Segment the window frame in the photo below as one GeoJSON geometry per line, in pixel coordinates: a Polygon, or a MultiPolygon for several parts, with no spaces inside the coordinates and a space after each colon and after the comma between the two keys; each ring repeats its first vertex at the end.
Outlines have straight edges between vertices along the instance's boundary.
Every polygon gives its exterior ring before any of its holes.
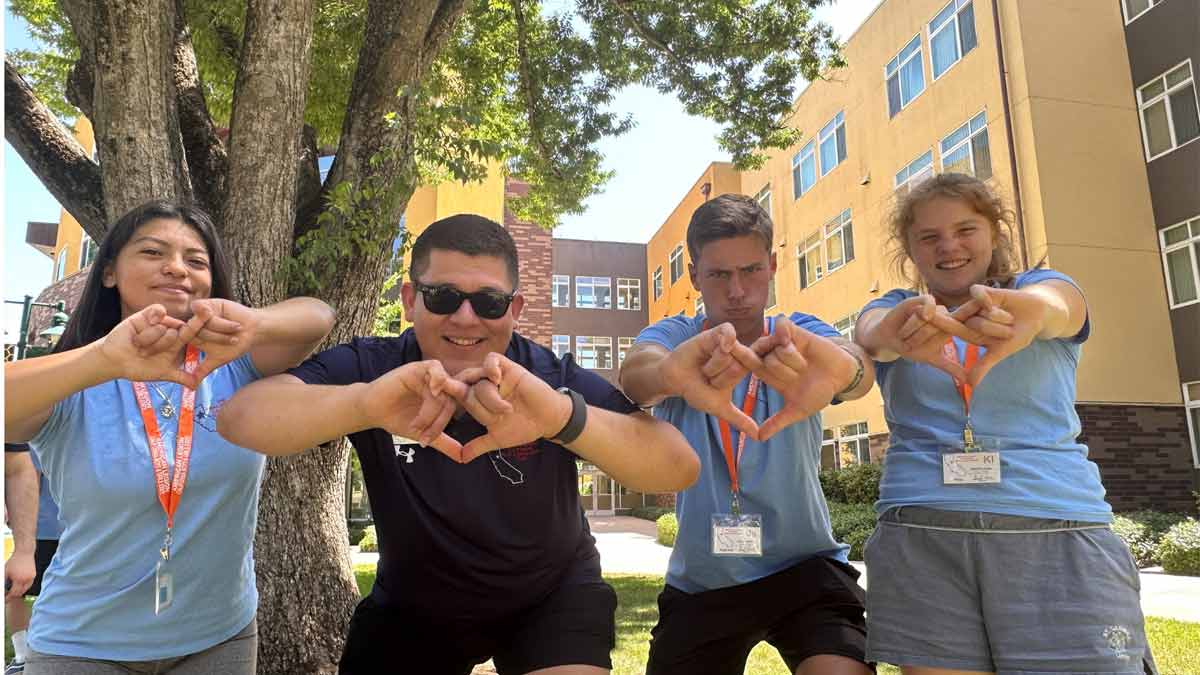
{"type": "Polygon", "coordinates": [[[818,179],[823,178],[838,166],[846,161],[848,154],[848,145],[846,138],[844,110],[840,110],[820,131],[817,140],[818,179]],[[834,153],[838,160],[831,166],[825,167],[821,151],[827,140],[832,140],[834,145],[834,153]],[[839,148],[838,141],[839,131],[842,143],[839,148]],[[838,150],[846,150],[845,154],[841,154],[838,150]]]}
{"type": "Polygon", "coordinates": [[[884,97],[889,119],[893,119],[916,100],[928,88],[928,84],[924,80],[924,61],[923,56],[924,46],[922,42],[922,32],[918,31],[910,40],[906,41],[889,62],[884,67],[885,97],[884,97]],[[903,83],[903,79],[898,79],[898,87],[900,98],[900,106],[893,115],[891,111],[891,102],[889,96],[887,83],[893,75],[887,71],[893,61],[898,62],[894,74],[898,78],[906,65],[914,58],[919,59],[921,63],[922,83],[921,91],[912,96],[905,104],[904,99],[904,93],[901,87],[903,83]],[[915,39],[918,44],[916,52],[903,61],[899,61],[900,55],[911,46],[915,39]]]}
{"type": "Polygon", "coordinates": [[[846,339],[853,341],[855,328],[860,312],[856,311],[834,322],[831,326],[841,334],[846,339]]]}
{"type": "Polygon", "coordinates": [[[551,342],[551,350],[560,360],[567,354],[571,353],[571,344],[572,336],[568,334],[553,334],[551,342]],[[558,348],[560,342],[566,342],[565,343],[565,348],[560,355],[558,348]],[[558,339],[562,337],[561,341],[558,339]]]}
{"type": "Polygon", "coordinates": [[[827,276],[824,266],[823,252],[824,248],[824,238],[820,230],[805,237],[797,246],[798,274],[799,287],[802,292],[827,276]],[[807,279],[807,255],[814,249],[820,258],[816,269],[816,279],[807,279]],[[800,270],[805,270],[804,274],[800,276],[800,270]]]}
{"type": "MultiPolygon", "coordinates": [[[[911,173],[901,182],[896,180],[900,173],[909,170],[915,164],[927,155],[931,158],[927,166],[931,174],[936,173],[935,164],[933,157],[933,148],[930,149],[917,155],[914,159],[904,165],[894,176],[894,183],[893,192],[898,193],[902,187],[908,189],[912,186],[914,175],[920,175],[911,173]]],[[[927,167],[922,167],[922,172],[927,167]]]]}
{"type": "Polygon", "coordinates": [[[574,335],[576,361],[581,367],[592,370],[613,370],[612,336],[594,336],[574,335]],[[607,367],[597,360],[597,366],[586,366],[585,359],[598,359],[599,352],[597,348],[602,347],[607,347],[607,367]],[[585,349],[592,349],[591,357],[585,356],[585,349]],[[590,341],[585,344],[581,344],[581,340],[590,341]]]}
{"type": "Polygon", "coordinates": [[[1190,387],[1200,387],[1200,380],[1181,383],[1185,414],[1190,437],[1194,468],[1200,469],[1200,429],[1193,419],[1193,410],[1200,410],[1200,398],[1192,399],[1189,392],[1190,387]]]}
{"type": "Polygon", "coordinates": [[[669,263],[671,282],[672,286],[684,275],[683,250],[683,244],[679,243],[672,251],[669,257],[669,263]],[[679,274],[676,276],[676,262],[678,262],[679,274]]]}
{"type": "Polygon", "coordinates": [[[697,316],[705,312],[705,306],[704,301],[702,295],[698,295],[694,302],[694,315],[697,316]]]}
{"type": "Polygon", "coordinates": [[[871,464],[870,453],[869,426],[866,420],[841,424],[836,427],[836,458],[840,468],[844,468],[841,464],[841,452],[843,443],[851,442],[855,443],[855,454],[856,464],[871,464]],[[856,430],[855,434],[842,434],[847,427],[859,427],[861,424],[861,431],[856,430]],[[862,458],[862,451],[865,442],[867,458],[865,463],[862,458]]]}
{"type": "Polygon", "coordinates": [[[606,276],[594,276],[576,275],[574,280],[575,290],[574,301],[575,299],[575,308],[608,310],[613,308],[612,281],[612,277],[606,276]],[[592,289],[591,297],[596,298],[595,288],[608,288],[607,301],[608,305],[601,305],[593,304],[589,305],[581,304],[581,287],[592,289]],[[607,284],[598,284],[597,280],[606,280],[607,284]],[[586,281],[581,283],[581,279],[586,281]]]}
{"type": "Polygon", "coordinates": [[[1200,254],[1197,250],[1200,246],[1200,213],[1191,218],[1160,229],[1158,233],[1164,277],[1168,293],[1168,303],[1171,310],[1195,304],[1200,303],[1200,254]],[[1187,250],[1189,254],[1193,281],[1198,296],[1194,299],[1182,302],[1176,302],[1167,260],[1167,255],[1182,249],[1187,250]],[[1166,240],[1166,233],[1182,226],[1188,236],[1182,241],[1167,245],[1166,240]],[[1191,233],[1192,228],[1196,230],[1196,234],[1191,233]]]}
{"type": "Polygon", "coordinates": [[[818,163],[816,155],[816,139],[811,139],[793,156],[792,167],[792,172],[794,200],[798,199],[813,189],[820,178],[818,163]],[[812,183],[805,189],[804,184],[804,163],[808,160],[812,160],[813,174],[812,183]]]}
{"type": "Polygon", "coordinates": [[[778,300],[775,275],[773,273],[768,282],[768,288],[767,305],[763,311],[768,311],[776,307],[778,303],[778,300]]]}
{"type": "Polygon", "coordinates": [[[771,184],[768,182],[754,197],[755,202],[759,204],[773,221],[773,214],[772,210],[773,204],[773,199],[771,189],[771,184]]]}
{"type": "Polygon", "coordinates": [[[1135,89],[1135,102],[1137,103],[1144,150],[1147,158],[1147,163],[1166,155],[1200,139],[1200,134],[1180,145],[1177,140],[1172,108],[1170,104],[1170,93],[1187,86],[1189,82],[1192,88],[1198,116],[1200,119],[1200,92],[1197,91],[1195,68],[1190,57],[1173,65],[1135,89]],[[1152,156],[1145,115],[1146,110],[1162,100],[1167,115],[1168,127],[1173,147],[1152,156]],[[1167,75],[1186,63],[1190,72],[1187,82],[1168,88],[1165,81],[1167,75]],[[1163,85],[1163,92],[1148,101],[1142,101],[1142,90],[1160,81],[1163,85]]]}
{"type": "Polygon", "coordinates": [[[623,364],[623,362],[626,357],[629,350],[631,350],[636,341],[636,337],[618,336],[617,339],[617,366],[618,370],[623,364]]]}
{"type": "Polygon", "coordinates": [[[968,54],[978,47],[978,31],[976,31],[976,44],[969,50],[964,51],[962,43],[962,32],[960,22],[961,14],[969,5],[973,5],[973,0],[950,0],[934,14],[934,20],[950,6],[954,5],[954,11],[949,20],[945,22],[936,29],[932,29],[932,20],[926,23],[925,32],[930,48],[930,60],[931,68],[930,72],[934,82],[944,76],[968,54]],[[936,71],[933,38],[952,25],[955,33],[955,43],[956,57],[939,75],[936,71]]]}
{"type": "Polygon", "coordinates": [[[626,311],[641,311],[641,278],[617,277],[616,284],[616,300],[615,309],[626,311]],[[623,290],[633,290],[631,306],[627,307],[621,307],[621,298],[623,290]]]}
{"type": "Polygon", "coordinates": [[[962,146],[966,145],[971,166],[971,175],[978,177],[974,143],[975,136],[984,135],[988,136],[987,142],[989,150],[989,175],[981,180],[988,180],[995,174],[991,170],[990,156],[991,140],[988,128],[988,121],[985,107],[984,109],[970,116],[964,123],[957,126],[939,139],[938,146],[940,163],[942,171],[946,170],[945,157],[959,150],[962,146]],[[967,127],[967,134],[965,138],[947,149],[945,146],[946,140],[964,128],[967,127]],[[971,131],[971,125],[982,116],[982,127],[977,131],[971,131]]]}
{"type": "Polygon", "coordinates": [[[571,290],[571,275],[566,275],[554,274],[552,277],[552,307],[573,307],[573,298],[571,290]],[[560,282],[565,282],[566,288],[566,304],[558,304],[558,291],[560,282]]]}
{"type": "Polygon", "coordinates": [[[66,270],[70,247],[67,243],[60,251],[58,259],[55,261],[54,276],[54,281],[56,282],[66,277],[66,270]]]}
{"type": "Polygon", "coordinates": [[[1128,0],[1121,0],[1122,13],[1124,20],[1124,24],[1128,25],[1154,8],[1161,4],[1163,0],[1148,0],[1147,8],[1133,16],[1129,16],[1128,0]]]}
{"type": "Polygon", "coordinates": [[[653,300],[656,301],[662,297],[664,288],[663,283],[663,270],[662,266],[658,266],[653,275],[653,300]]]}
{"type": "Polygon", "coordinates": [[[844,267],[854,260],[853,233],[853,221],[851,208],[847,208],[829,220],[822,225],[821,232],[823,244],[822,248],[824,255],[825,277],[844,267]],[[828,254],[829,241],[838,233],[842,233],[842,255],[840,264],[834,267],[828,254]],[[847,247],[847,227],[850,235],[850,243],[847,247]],[[831,231],[830,226],[836,223],[836,227],[831,231]]]}

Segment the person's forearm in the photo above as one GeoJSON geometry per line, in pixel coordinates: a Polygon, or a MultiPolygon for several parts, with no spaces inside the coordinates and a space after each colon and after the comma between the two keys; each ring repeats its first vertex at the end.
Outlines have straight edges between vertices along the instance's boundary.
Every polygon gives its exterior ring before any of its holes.
{"type": "Polygon", "coordinates": [[[1040,298],[1045,308],[1041,328],[1038,337],[1043,340],[1074,336],[1081,330],[1086,316],[1086,303],[1078,289],[1066,282],[1059,280],[1050,280],[1020,289],[1040,298]]]}
{"type": "Polygon", "coordinates": [[[39,495],[39,482],[38,475],[27,452],[6,454],[5,460],[5,504],[14,541],[14,554],[29,554],[34,551],[36,543],[36,526],[39,495]]]}
{"type": "Polygon", "coordinates": [[[619,374],[620,385],[623,391],[634,403],[644,407],[654,405],[671,396],[680,394],[671,390],[659,367],[662,362],[669,356],[669,352],[661,346],[648,344],[628,354],[619,374]]]}
{"type": "Polygon", "coordinates": [[[60,353],[6,363],[4,367],[5,389],[5,436],[11,442],[26,441],[38,432],[47,419],[54,404],[81,390],[120,377],[117,368],[101,355],[98,341],[88,345],[60,353]]]}
{"type": "Polygon", "coordinates": [[[862,375],[858,382],[854,384],[853,379],[857,373],[858,363],[854,364],[851,371],[851,380],[847,382],[847,386],[854,385],[853,387],[838,394],[838,400],[847,401],[858,399],[866,395],[871,389],[875,381],[875,371],[873,361],[861,346],[843,338],[833,339],[840,347],[861,363],[863,370],[862,375]]]}
{"type": "Polygon", "coordinates": [[[331,307],[321,300],[307,297],[296,297],[259,310],[262,320],[250,354],[258,370],[265,375],[273,375],[302,362],[320,343],[331,330],[335,320],[335,314],[331,307]]]}
{"type": "Polygon", "coordinates": [[[890,362],[900,358],[898,354],[888,349],[880,332],[881,325],[890,310],[884,309],[875,309],[862,314],[856,323],[854,342],[859,345],[870,359],[880,362],[890,362]]]}
{"type": "Polygon", "coordinates": [[[694,483],[698,477],[700,469],[699,459],[683,435],[672,426],[645,413],[622,414],[589,405],[587,423],[581,435],[567,447],[578,456],[591,462],[621,484],[638,492],[662,492],[682,490],[694,483]]]}
{"type": "Polygon", "coordinates": [[[217,421],[219,434],[234,444],[271,456],[294,454],[315,446],[370,427],[364,413],[362,394],[368,385],[363,383],[348,385],[307,385],[289,374],[257,381],[243,388],[221,407],[217,421]]]}

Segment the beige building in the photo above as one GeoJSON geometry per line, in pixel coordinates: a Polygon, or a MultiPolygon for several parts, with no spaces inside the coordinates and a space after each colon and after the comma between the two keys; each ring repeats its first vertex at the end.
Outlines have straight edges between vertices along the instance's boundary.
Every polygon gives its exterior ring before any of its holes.
{"type": "MultiPolygon", "coordinates": [[[[771,152],[763,169],[738,174],[722,164],[712,164],[648,244],[648,272],[670,268],[669,257],[696,205],[709,196],[734,191],[757,197],[773,216],[775,231],[777,310],[813,313],[849,335],[860,307],[894,287],[908,285],[892,267],[885,225],[897,193],[935,172],[960,171],[986,178],[1018,207],[1016,239],[1029,266],[1042,261],[1076,279],[1088,294],[1093,333],[1086,346],[1078,380],[1078,407],[1093,458],[1101,465],[1112,501],[1120,506],[1148,505],[1142,483],[1149,478],[1174,486],[1154,502],[1185,506],[1191,484],[1191,458],[1158,245],[1156,241],[1137,108],[1133,98],[1119,2],[1095,0],[998,0],[998,21],[990,0],[885,0],[843,46],[847,66],[811,84],[797,99],[789,124],[804,133],[797,147],[771,152]],[[1124,470],[1131,463],[1149,463],[1146,438],[1154,450],[1171,456],[1161,471],[1124,470]],[[727,189],[731,172],[741,177],[739,189],[727,189]]],[[[862,400],[826,409],[825,466],[878,459],[887,445],[882,402],[877,390],[862,400]]],[[[673,285],[664,300],[651,300],[651,320],[688,308],[676,299],[673,285]]]]}

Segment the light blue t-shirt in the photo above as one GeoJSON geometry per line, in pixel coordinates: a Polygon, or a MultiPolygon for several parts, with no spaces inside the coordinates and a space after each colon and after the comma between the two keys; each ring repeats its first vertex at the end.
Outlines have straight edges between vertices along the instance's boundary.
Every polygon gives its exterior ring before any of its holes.
{"type": "MultiPolygon", "coordinates": [[[[247,354],[208,375],[197,390],[193,447],[186,485],[175,515],[170,569],[174,578],[174,602],[158,616],[154,614],[155,568],[165,531],[165,515],[157,497],[145,430],[131,383],[126,380],[109,381],[74,394],[55,405],[49,419],[29,444],[42,466],[65,527],[57,552],[45,573],[42,592],[36,601],[27,640],[32,649],[47,654],[126,661],[162,659],[196,653],[226,640],[248,625],[256,612],[257,601],[252,550],[264,456],[229,443],[216,433],[216,411],[241,387],[260,377],[247,354]]],[[[179,413],[170,418],[158,417],[169,465],[173,467],[179,413]]],[[[171,383],[157,383],[179,410],[182,386],[171,383]]],[[[151,386],[155,409],[163,402],[151,386]]]]}
{"type": "Polygon", "coordinates": [[[33,464],[39,475],[39,501],[37,519],[36,540],[58,540],[63,530],[63,525],[60,519],[57,505],[50,494],[48,482],[35,454],[31,452],[30,457],[33,464]]]}
{"type": "MultiPolygon", "coordinates": [[[[712,515],[731,510],[731,481],[723,450],[718,419],[690,407],[681,397],[670,397],[654,408],[654,415],[678,428],[699,455],[702,470],[696,484],[677,494],[676,509],[679,528],[665,581],[684,592],[693,593],[747,583],[781,571],[818,555],[846,562],[848,546],[837,542],[832,534],[828,509],[819,482],[822,429],[820,413],[785,428],[763,444],[748,438],[739,464],[740,504],[742,513],[763,515],[762,557],[713,556],[711,539],[712,515]]],[[[656,344],[670,350],[702,331],[704,317],[677,316],[664,319],[642,331],[636,341],[656,344]]],[[[783,397],[770,387],[761,384],[752,417],[760,424],[784,407],[783,397]]],[[[825,337],[840,337],[836,330],[812,316],[795,312],[789,319],[801,328],[825,337]]],[[[749,376],[734,389],[733,402],[740,407],[745,399],[749,376]]],[[[731,427],[733,446],[738,445],[740,434],[731,427]]],[[[781,316],[769,319],[772,331],[777,320],[788,320],[781,316]]]]}
{"type": "MultiPolygon", "coordinates": [[[[876,510],[881,513],[895,506],[914,505],[957,511],[981,511],[1032,517],[1107,523],[1113,518],[1096,465],[1087,458],[1088,448],[1076,440],[1082,428],[1075,408],[1076,372],[1082,345],[1090,333],[1089,322],[1071,339],[1034,340],[1029,346],[998,363],[974,390],[971,405],[971,422],[976,438],[1000,455],[1002,480],[999,484],[943,485],[941,448],[961,444],[966,418],[963,403],[950,375],[931,366],[902,359],[887,363],[876,363],[876,376],[885,402],[885,416],[891,433],[876,510]]],[[[1068,276],[1047,269],[1035,269],[1016,276],[1014,289],[1053,279],[1074,283],[1068,276]]],[[[912,291],[896,289],[867,304],[862,311],[891,307],[916,294],[912,291]]],[[[961,362],[965,343],[955,338],[961,362]]]]}

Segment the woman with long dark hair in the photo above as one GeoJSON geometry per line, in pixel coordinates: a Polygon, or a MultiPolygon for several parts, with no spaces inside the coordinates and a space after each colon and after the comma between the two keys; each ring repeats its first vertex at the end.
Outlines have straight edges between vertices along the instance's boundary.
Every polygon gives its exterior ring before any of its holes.
{"type": "Polygon", "coordinates": [[[1009,234],[1012,215],[988,184],[972,176],[950,173],[930,178],[902,197],[890,224],[895,263],[917,290],[896,289],[865,305],[854,338],[874,358],[890,434],[877,506],[880,521],[865,549],[869,573],[867,658],[898,664],[907,675],[961,675],[965,673],[1154,673],[1139,600],[1138,571],[1124,543],[1111,530],[1112,514],[1098,470],[1079,439],[1080,423],[1076,410],[1076,368],[1090,329],[1084,292],[1069,276],[1044,267],[1021,270],[1009,234]]]}
{"type": "Polygon", "coordinates": [[[263,459],[259,454],[231,444],[216,434],[216,417],[223,402],[243,385],[300,363],[332,328],[333,312],[323,301],[299,297],[262,309],[247,308],[230,299],[231,278],[213,224],[200,209],[156,200],[132,210],[114,224],[101,243],[80,300],[53,355],[6,364],[5,432],[10,441],[28,441],[42,466],[65,527],[56,556],[48,567],[29,629],[26,673],[118,673],[133,667],[173,673],[254,673],[257,647],[255,579],[252,548],[263,459]]]}

